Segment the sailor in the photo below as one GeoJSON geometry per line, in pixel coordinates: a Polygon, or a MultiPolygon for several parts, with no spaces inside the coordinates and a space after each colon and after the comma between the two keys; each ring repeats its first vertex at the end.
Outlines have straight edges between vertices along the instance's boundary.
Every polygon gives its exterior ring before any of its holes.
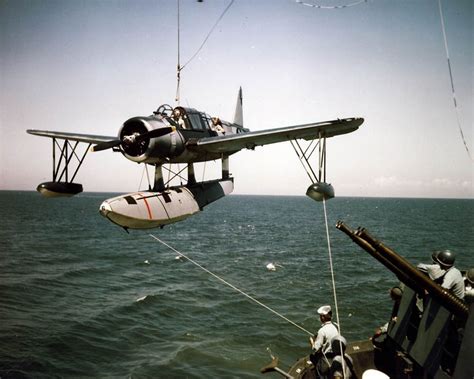
{"type": "Polygon", "coordinates": [[[329,371],[329,378],[332,379],[343,378],[348,379],[352,378],[353,379],[357,377],[353,366],[353,360],[349,355],[345,353],[347,344],[346,340],[342,335],[338,335],[333,338],[331,342],[331,346],[333,354],[331,365],[329,371]]]}
{"type": "Polygon", "coordinates": [[[455,254],[449,250],[443,250],[436,255],[436,259],[440,266],[440,268],[446,272],[444,275],[443,280],[441,286],[451,291],[455,295],[461,299],[465,298],[464,297],[464,283],[463,278],[461,273],[458,269],[454,267],[455,258],[455,254]]]}
{"type": "Polygon", "coordinates": [[[398,310],[400,305],[401,299],[403,294],[403,290],[398,286],[393,286],[389,291],[390,297],[393,302],[392,312],[390,321],[386,323],[375,331],[375,333],[372,339],[375,343],[376,339],[381,335],[388,332],[388,329],[392,327],[397,321],[398,310]]]}
{"type": "Polygon", "coordinates": [[[444,251],[433,252],[432,257],[433,261],[437,263],[430,265],[419,264],[418,266],[422,271],[425,270],[432,279],[443,287],[451,291],[455,295],[461,299],[464,299],[464,283],[462,275],[458,269],[454,267],[455,258],[455,254],[449,250],[442,250],[444,251]],[[439,269],[435,267],[438,265],[439,269]]]}
{"type": "Polygon", "coordinates": [[[467,271],[464,279],[465,285],[465,299],[466,303],[471,304],[474,302],[474,268],[472,268],[467,271]]]}
{"type": "Polygon", "coordinates": [[[329,369],[329,362],[326,355],[332,352],[331,344],[331,340],[339,334],[337,326],[332,321],[332,311],[330,305],[325,305],[318,308],[317,312],[320,318],[321,326],[317,333],[314,337],[310,337],[310,343],[313,351],[310,358],[320,376],[326,375],[329,369]]]}
{"type": "Polygon", "coordinates": [[[439,251],[434,251],[431,255],[432,263],[430,264],[425,264],[421,263],[417,265],[418,269],[427,274],[432,280],[441,285],[444,276],[446,272],[445,270],[441,269],[441,268],[437,260],[437,256],[439,253],[439,251]]]}

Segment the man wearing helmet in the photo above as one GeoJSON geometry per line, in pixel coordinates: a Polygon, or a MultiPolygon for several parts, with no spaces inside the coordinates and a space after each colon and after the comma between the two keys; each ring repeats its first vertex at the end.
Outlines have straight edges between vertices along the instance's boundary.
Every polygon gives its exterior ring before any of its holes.
{"type": "Polygon", "coordinates": [[[437,260],[437,256],[439,253],[439,251],[434,251],[431,256],[432,262],[431,264],[426,264],[420,263],[417,267],[422,271],[427,274],[434,281],[438,284],[441,285],[443,281],[443,278],[446,272],[445,270],[441,269],[441,268],[437,260]]]}
{"type": "Polygon", "coordinates": [[[434,252],[432,255],[433,265],[418,264],[418,268],[427,273],[430,277],[432,279],[443,287],[451,291],[455,295],[461,299],[464,299],[464,283],[462,275],[458,269],[454,267],[455,258],[455,254],[449,250],[445,250],[434,252]]]}

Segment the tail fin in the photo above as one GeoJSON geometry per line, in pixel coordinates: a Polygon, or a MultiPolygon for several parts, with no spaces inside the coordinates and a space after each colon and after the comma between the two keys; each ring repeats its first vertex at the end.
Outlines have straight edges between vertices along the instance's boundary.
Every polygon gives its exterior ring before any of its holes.
{"type": "Polygon", "coordinates": [[[237,102],[235,112],[234,119],[233,123],[238,125],[243,126],[243,110],[242,106],[243,102],[242,97],[242,88],[240,87],[237,99],[237,102]]]}

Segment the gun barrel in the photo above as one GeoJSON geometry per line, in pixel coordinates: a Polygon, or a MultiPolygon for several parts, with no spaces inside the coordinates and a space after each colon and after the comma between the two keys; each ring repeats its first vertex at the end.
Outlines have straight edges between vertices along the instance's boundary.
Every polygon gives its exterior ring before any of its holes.
{"type": "Polygon", "coordinates": [[[391,271],[403,282],[412,289],[420,293],[426,291],[435,298],[451,312],[461,319],[466,319],[468,316],[468,307],[464,302],[446,289],[437,284],[402,257],[393,250],[371,236],[366,229],[360,228],[355,232],[341,221],[336,224],[337,228],[350,236],[352,240],[387,267],[391,271]]]}
{"type": "Polygon", "coordinates": [[[399,280],[407,285],[411,288],[417,288],[416,285],[409,276],[398,267],[391,262],[366,241],[359,236],[344,223],[340,221],[336,224],[336,228],[342,231],[347,235],[358,245],[366,251],[373,257],[381,263],[396,275],[399,280]]]}

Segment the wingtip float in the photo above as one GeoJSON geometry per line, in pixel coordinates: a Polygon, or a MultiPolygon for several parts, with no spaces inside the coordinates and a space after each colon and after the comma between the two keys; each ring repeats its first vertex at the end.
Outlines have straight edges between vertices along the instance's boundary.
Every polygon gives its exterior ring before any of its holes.
{"type": "Polygon", "coordinates": [[[82,184],[77,183],[59,182],[49,181],[51,182],[46,182],[42,183],[37,186],[37,191],[46,197],[70,197],[78,194],[82,192],[83,190],[82,184]]]}
{"type": "Polygon", "coordinates": [[[316,201],[320,202],[324,200],[328,200],[335,197],[335,192],[333,186],[329,183],[322,182],[318,182],[309,186],[306,192],[306,195],[312,199],[316,201]]]}

